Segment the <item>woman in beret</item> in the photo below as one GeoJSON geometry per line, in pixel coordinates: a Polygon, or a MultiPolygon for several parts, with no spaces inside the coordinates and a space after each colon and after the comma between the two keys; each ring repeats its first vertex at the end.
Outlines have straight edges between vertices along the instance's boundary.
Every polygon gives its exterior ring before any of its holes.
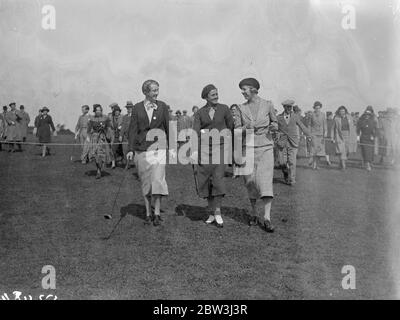
{"type": "Polygon", "coordinates": [[[107,135],[111,127],[111,122],[108,116],[103,115],[103,110],[101,104],[95,104],[93,107],[94,116],[90,117],[88,124],[88,134],[87,141],[89,145],[89,154],[88,156],[90,161],[95,161],[97,169],[96,179],[100,179],[102,175],[102,171],[105,164],[109,164],[114,158],[109,144],[107,140],[107,135]]]}
{"type": "Polygon", "coordinates": [[[325,143],[324,139],[326,134],[326,120],[324,115],[321,111],[322,103],[318,101],[316,101],[313,106],[314,111],[312,114],[310,124],[310,129],[312,138],[311,147],[311,151],[313,159],[312,166],[313,169],[316,170],[318,169],[318,162],[319,158],[325,156],[325,143]]]}
{"type": "Polygon", "coordinates": [[[237,106],[235,113],[233,117],[235,122],[235,129],[252,130],[251,138],[246,136],[243,143],[245,150],[246,163],[253,156],[253,164],[249,171],[245,170],[242,171],[240,167],[237,168],[236,173],[244,176],[244,180],[252,210],[252,217],[249,222],[250,226],[255,226],[260,225],[267,232],[273,232],[274,228],[271,222],[270,214],[273,197],[273,179],[274,165],[273,142],[272,133],[278,130],[278,125],[274,107],[271,101],[264,100],[258,96],[258,91],[260,87],[259,82],[253,78],[248,78],[241,81],[239,85],[246,102],[237,106]],[[261,199],[263,206],[263,210],[262,214],[257,213],[257,199],[261,199]]]}
{"type": "Polygon", "coordinates": [[[223,221],[221,211],[221,207],[222,201],[226,193],[226,188],[224,178],[225,174],[226,164],[231,163],[231,139],[228,144],[226,137],[230,135],[234,127],[234,123],[231,111],[228,106],[218,102],[219,99],[218,90],[214,85],[210,84],[203,88],[201,95],[202,99],[206,100],[206,105],[194,114],[194,120],[193,129],[197,134],[199,140],[198,150],[193,151],[192,158],[198,165],[195,166],[195,173],[197,176],[197,188],[198,196],[207,200],[207,205],[209,216],[205,222],[207,225],[216,224],[217,227],[223,228],[223,221]],[[222,139],[210,139],[210,132],[218,133],[218,137],[225,137],[222,139]],[[214,155],[219,155],[219,158],[214,155]]]}
{"type": "Polygon", "coordinates": [[[346,162],[350,153],[355,153],[357,146],[357,138],[356,129],[354,125],[353,119],[347,110],[346,106],[340,106],[336,112],[336,114],[334,118],[335,122],[334,133],[334,139],[336,146],[337,152],[340,156],[340,168],[345,171],[346,168],[346,162]]]}
{"type": "Polygon", "coordinates": [[[42,113],[38,118],[36,123],[35,124],[37,131],[37,136],[39,140],[39,143],[43,144],[42,145],[42,157],[45,157],[46,155],[50,155],[50,148],[46,145],[51,142],[51,135],[56,133],[55,132],[55,127],[52,118],[49,114],[49,110],[46,106],[41,109],[42,113]]]}

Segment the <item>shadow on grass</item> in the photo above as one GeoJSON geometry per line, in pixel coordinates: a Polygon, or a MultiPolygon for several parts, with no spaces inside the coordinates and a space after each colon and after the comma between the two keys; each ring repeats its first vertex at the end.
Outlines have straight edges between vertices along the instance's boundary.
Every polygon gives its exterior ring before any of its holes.
{"type": "MultiPolygon", "coordinates": [[[[85,174],[86,175],[90,177],[96,176],[97,172],[97,170],[88,170],[90,171],[86,171],[85,174]]],[[[102,175],[101,175],[102,177],[109,176],[110,176],[110,173],[103,171],[102,170],[102,175]]]]}
{"type": "MultiPolygon", "coordinates": [[[[179,216],[184,216],[188,218],[193,221],[205,221],[208,217],[209,211],[204,207],[196,206],[184,204],[179,204],[175,209],[176,214],[179,216]]],[[[247,210],[234,207],[221,207],[221,213],[223,217],[228,217],[236,221],[247,225],[249,221],[251,216],[247,212],[247,210]]]]}
{"type": "MultiPolygon", "coordinates": [[[[123,218],[128,215],[130,215],[134,217],[138,217],[140,219],[145,220],[146,216],[146,209],[144,205],[140,204],[131,203],[126,206],[122,207],[120,211],[121,215],[123,218]]],[[[162,209],[160,209],[161,214],[166,212],[162,209]]],[[[154,213],[154,208],[152,205],[152,213],[154,213]]]]}

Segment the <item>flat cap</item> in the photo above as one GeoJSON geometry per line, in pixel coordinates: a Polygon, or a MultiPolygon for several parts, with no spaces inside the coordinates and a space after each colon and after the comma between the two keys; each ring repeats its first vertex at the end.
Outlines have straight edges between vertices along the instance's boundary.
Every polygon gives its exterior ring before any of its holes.
{"type": "Polygon", "coordinates": [[[290,99],[288,99],[284,101],[282,103],[283,106],[293,106],[295,103],[295,101],[290,99]]]}

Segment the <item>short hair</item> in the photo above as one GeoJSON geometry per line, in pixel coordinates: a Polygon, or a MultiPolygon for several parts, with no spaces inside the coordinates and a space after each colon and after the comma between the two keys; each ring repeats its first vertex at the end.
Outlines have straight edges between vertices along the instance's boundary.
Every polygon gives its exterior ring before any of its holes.
{"type": "Polygon", "coordinates": [[[151,80],[147,80],[143,83],[142,88],[143,95],[144,94],[146,95],[150,90],[150,86],[153,84],[157,85],[159,88],[159,83],[157,81],[153,80],[149,79],[151,80]]]}
{"type": "Polygon", "coordinates": [[[346,107],[342,105],[342,106],[339,107],[336,112],[336,115],[339,115],[340,111],[340,110],[344,110],[347,115],[348,113],[348,111],[346,107]]]}
{"type": "Polygon", "coordinates": [[[100,108],[102,112],[103,110],[103,109],[101,105],[99,104],[94,104],[93,107],[93,112],[95,113],[97,108],[100,108]]]}
{"type": "Polygon", "coordinates": [[[24,109],[24,105],[20,105],[20,109],[24,109]]]}
{"type": "Polygon", "coordinates": [[[4,111],[9,109],[8,108],[7,106],[3,106],[3,109],[4,111]]]}
{"type": "Polygon", "coordinates": [[[198,109],[200,108],[197,106],[193,106],[192,109],[192,113],[196,107],[197,110],[198,109]]]}
{"type": "Polygon", "coordinates": [[[85,110],[89,110],[91,108],[87,105],[83,105],[81,108],[85,110]]]}

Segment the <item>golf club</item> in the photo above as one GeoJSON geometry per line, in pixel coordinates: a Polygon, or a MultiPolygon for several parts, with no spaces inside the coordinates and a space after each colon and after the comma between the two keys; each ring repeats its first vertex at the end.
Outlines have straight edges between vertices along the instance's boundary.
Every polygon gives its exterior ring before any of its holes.
{"type": "Polygon", "coordinates": [[[113,213],[114,211],[115,205],[117,201],[118,196],[120,192],[123,182],[124,183],[126,176],[127,175],[124,175],[122,181],[121,179],[121,184],[120,182],[118,190],[114,199],[113,205],[111,211],[111,213],[109,214],[105,214],[104,217],[106,220],[111,220],[112,218],[113,213]]]}
{"type": "Polygon", "coordinates": [[[116,223],[108,236],[103,239],[107,240],[110,239],[111,236],[114,232],[119,224],[123,218],[123,215],[121,215],[117,223],[116,223]]]}

